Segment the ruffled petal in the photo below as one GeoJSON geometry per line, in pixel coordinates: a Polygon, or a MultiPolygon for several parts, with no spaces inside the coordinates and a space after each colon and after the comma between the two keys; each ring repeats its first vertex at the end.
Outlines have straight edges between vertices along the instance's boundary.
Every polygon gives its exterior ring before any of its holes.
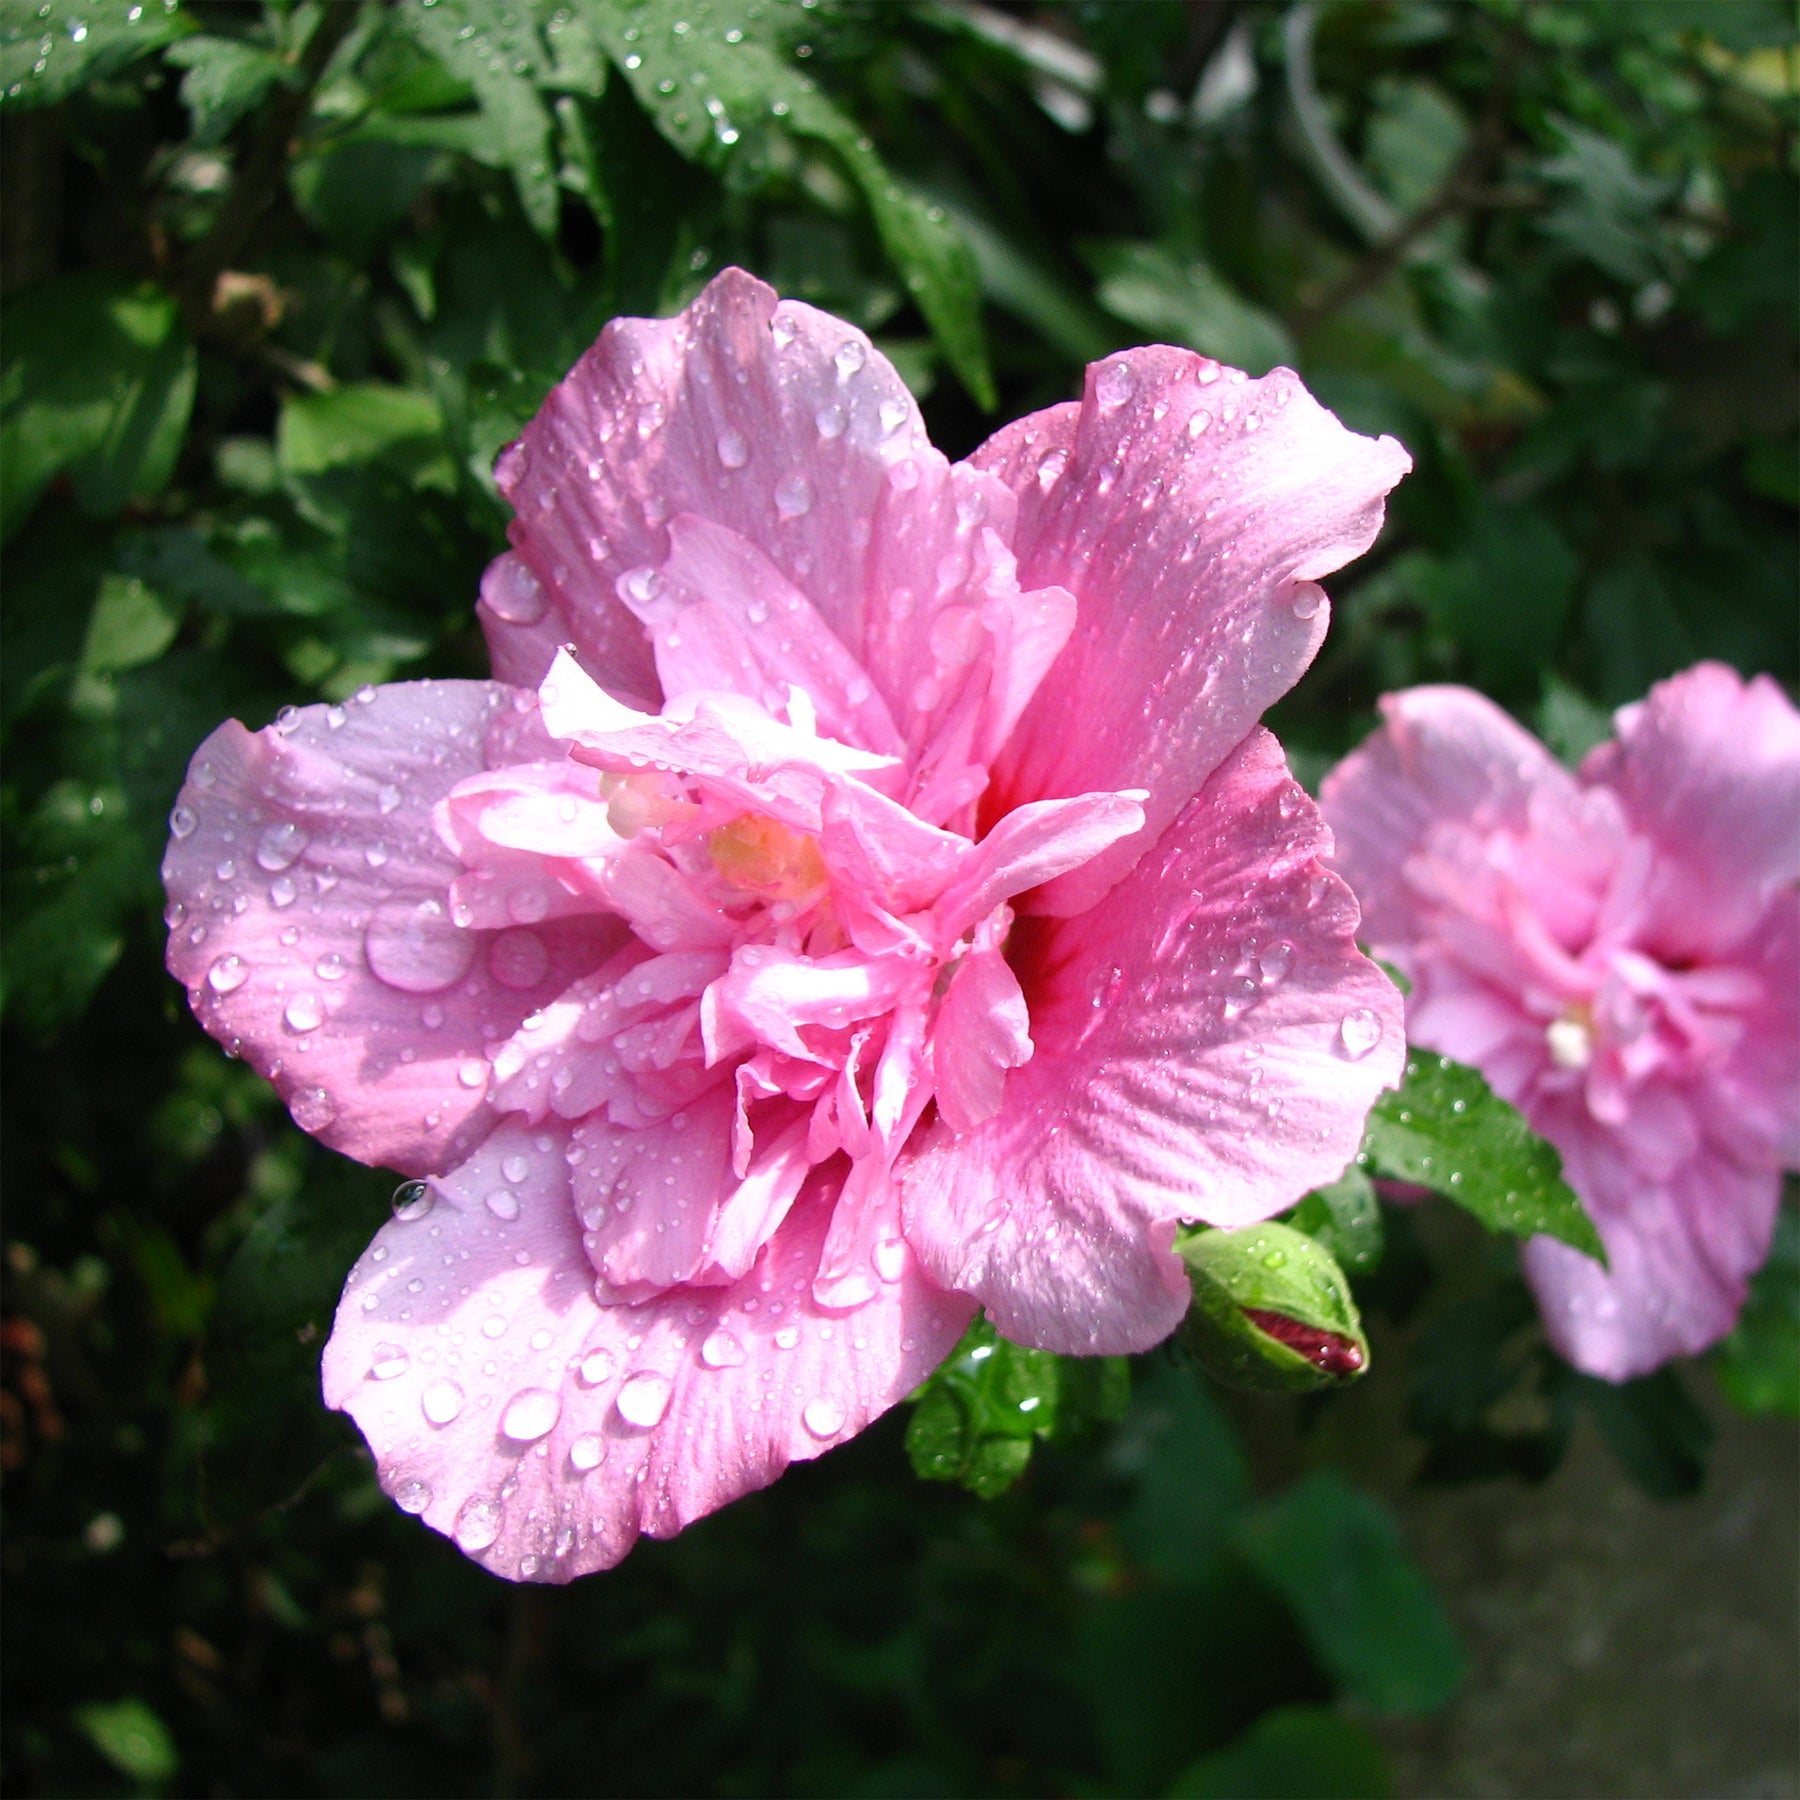
{"type": "Polygon", "coordinates": [[[1607,1250],[1608,1269],[1553,1239],[1533,1238],[1524,1248],[1523,1261],[1552,1343],[1575,1366],[1610,1381],[1624,1381],[1652,1370],[1673,1357],[1698,1353],[1731,1331],[1743,1303],[1749,1279],[1768,1252],[1781,1182],[1775,1169],[1748,1167],[1709,1148],[1693,1159],[1666,1185],[1641,1177],[1603,1130],[1583,1119],[1536,1121],[1562,1152],[1568,1177],[1587,1203],[1607,1250]]]}
{"type": "Polygon", "coordinates": [[[1400,995],[1353,946],[1359,914],[1347,889],[1318,862],[1330,843],[1316,809],[1290,776],[1274,738],[1254,731],[1101,908],[1072,920],[1027,920],[1015,929],[1012,958],[1028,1001],[1035,1056],[1008,1075],[1000,1114],[960,1136],[943,1120],[900,1166],[906,1234],[939,1284],[975,1294],[1008,1338],[1070,1353],[1144,1350],[1174,1329],[1189,1302],[1187,1281],[1169,1245],[1177,1218],[1234,1226],[1270,1217],[1342,1170],[1355,1151],[1373,1098],[1398,1080],[1403,1056],[1400,995]]]}
{"type": "Polygon", "coordinates": [[[1411,465],[1406,452],[1390,438],[1372,442],[1347,431],[1284,369],[1252,383],[1186,351],[1151,346],[1091,366],[1080,408],[1057,407],[1004,429],[971,460],[1000,477],[1020,500],[1014,544],[1023,588],[1063,587],[1076,597],[1080,612],[1069,642],[1002,753],[983,812],[989,820],[1017,802],[1103,790],[1147,788],[1147,828],[1049,887],[1035,908],[1068,916],[1093,903],[1136,861],[1312,658],[1325,632],[1329,610],[1314,581],[1369,548],[1381,525],[1384,496],[1411,465]]]}
{"type": "Polygon", "coordinates": [[[836,1184],[814,1180],[746,1277],[729,1287],[675,1288],[639,1307],[596,1305],[573,1211],[563,1136],[504,1124],[464,1166],[433,1184],[436,1204],[421,1218],[385,1225],[350,1276],[323,1362],[326,1403],[351,1413],[374,1453],[384,1491],[494,1572],[511,1579],[561,1581],[618,1563],[641,1531],[662,1538],[852,1436],[921,1382],[952,1348],[973,1311],[972,1301],[932,1289],[903,1251],[883,1256],[871,1299],[847,1315],[817,1306],[810,1296],[836,1184]],[[516,1217],[498,1217],[485,1196],[502,1186],[520,1201],[516,1217]]]}
{"type": "Polygon", "coordinates": [[[1383,956],[1393,951],[1410,968],[1410,947],[1430,930],[1429,904],[1408,878],[1408,867],[1437,826],[1455,827],[1476,850],[1473,861],[1488,869],[1479,841],[1496,830],[1528,831],[1535,796],[1575,808],[1578,785],[1541,744],[1492,702],[1465,687],[1419,687],[1382,697],[1383,725],[1324,779],[1320,802],[1337,842],[1332,862],[1356,892],[1364,915],[1367,939],[1383,956]]]}
{"type": "Polygon", "coordinates": [[[1667,962],[1726,954],[1745,944],[1776,893],[1800,880],[1800,713],[1767,675],[1746,682],[1723,664],[1703,663],[1654,687],[1646,700],[1617,714],[1618,738],[1589,755],[1581,777],[1618,791],[1634,826],[1650,837],[1658,849],[1643,943],[1667,962]]]}
{"type": "Polygon", "coordinates": [[[459,1158],[490,1126],[488,1053],[530,1013],[607,956],[624,935],[617,920],[588,916],[483,931],[454,923],[449,890],[461,867],[434,829],[434,809],[454,785],[517,753],[523,695],[496,683],[428,681],[380,688],[365,702],[308,707],[283,724],[255,734],[230,721],[197,751],[174,813],[163,878],[178,916],[167,957],[207,1030],[274,1082],[302,1127],[345,1154],[410,1173],[427,1173],[459,1158]]]}
{"type": "MultiPolygon", "coordinates": [[[[712,520],[753,544],[811,601],[854,655],[862,644],[870,525],[887,470],[897,460],[943,460],[931,449],[912,395],[864,334],[733,269],[720,274],[684,313],[669,320],[614,319],[495,468],[497,481],[519,515],[511,533],[516,552],[543,587],[547,610],[596,680],[642,705],[660,694],[647,636],[617,595],[616,583],[636,570],[661,568],[669,552],[668,521],[684,512],[712,520]]],[[[483,617],[497,659],[512,655],[510,626],[488,604],[483,617]]],[[[535,622],[522,649],[540,654],[545,634],[535,622]]]]}

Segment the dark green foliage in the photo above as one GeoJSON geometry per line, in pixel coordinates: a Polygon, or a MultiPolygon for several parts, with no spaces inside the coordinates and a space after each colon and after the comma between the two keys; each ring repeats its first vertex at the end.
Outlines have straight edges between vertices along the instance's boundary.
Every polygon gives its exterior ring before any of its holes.
{"type": "MultiPolygon", "coordinates": [[[[163,970],[158,865],[183,767],[209,730],[392,679],[486,672],[471,603],[507,525],[491,463],[610,316],[671,311],[731,261],[876,334],[956,456],[1004,420],[1077,393],[1082,362],[1154,336],[1258,368],[1286,360],[1356,428],[1397,433],[1416,459],[1376,550],[1330,582],[1337,618],[1322,657],[1273,720],[1308,782],[1368,730],[1379,690],[1422,680],[1479,680],[1573,760],[1646,685],[1704,654],[1796,677],[1794,19],[1784,0],[1357,1],[1316,9],[1309,141],[1282,7],[1138,0],[970,8],[928,0],[269,0],[0,0],[5,316],[0,342],[0,817],[5,1080],[5,1786],[15,1793],[1247,1794],[1384,1792],[1370,1743],[1336,1709],[1414,1708],[1447,1695],[1458,1658],[1383,1512],[1358,1488],[1265,1455],[1268,1421],[1324,1419],[1338,1399],[1218,1398],[1191,1366],[1080,1362],[972,1336],[910,1411],[691,1531],[567,1592],[513,1593],[382,1500],[352,1428],[318,1405],[317,1357],[343,1275],[393,1185],[301,1139],[265,1085],[202,1036],[163,970]]],[[[1381,1108],[1364,1167],[1306,1199],[1288,1220],[1339,1262],[1380,1332],[1410,1333],[1411,1422],[1433,1479],[1547,1472],[1584,1410],[1652,1492],[1689,1491],[1704,1468],[1705,1424],[1674,1373],[1617,1388],[1571,1376],[1547,1350],[1518,1277],[1470,1232],[1449,1250],[1369,1192],[1369,1171],[1436,1185],[1499,1231],[1585,1229],[1542,1149],[1463,1072],[1427,1070],[1381,1108]]],[[[1792,1411],[1799,1388],[1792,1213],[1739,1327],[1712,1362],[1739,1405],[1792,1411]]]]}

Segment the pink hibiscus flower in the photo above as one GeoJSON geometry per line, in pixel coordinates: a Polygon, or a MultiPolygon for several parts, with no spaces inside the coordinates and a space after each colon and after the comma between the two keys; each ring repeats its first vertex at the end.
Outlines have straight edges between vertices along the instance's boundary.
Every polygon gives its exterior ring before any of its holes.
{"type": "Polygon", "coordinates": [[[1617,738],[1595,749],[1573,776],[1491,702],[1463,688],[1418,688],[1384,698],[1385,725],[1326,779],[1322,804],[1339,843],[1335,863],[1361,899],[1369,944],[1413,979],[1407,1025],[1413,1041],[1472,1064],[1561,1151],[1567,1176],[1590,1210],[1607,1250],[1609,1269],[1546,1236],[1530,1240],[1523,1257],[1553,1343],[1577,1367],[1619,1381],[1711,1344],[1730,1329],[1770,1241],[1783,1166],[1800,1161],[1800,718],[1775,683],[1702,663],[1616,715],[1617,738]]]}
{"type": "Polygon", "coordinates": [[[392,1498],[505,1576],[559,1580],[618,1561],[641,1529],[662,1536],[863,1428],[935,1368],[982,1303],[1009,1336],[1065,1352],[1133,1352],[1168,1335],[1188,1305],[1175,1221],[1259,1221],[1341,1170],[1402,1054],[1398,995],[1355,948],[1355,902],[1320,862],[1329,838],[1257,717],[1305,668],[1326,628],[1317,578],[1368,547],[1406,453],[1349,434],[1283,370],[1257,382],[1167,347],[1118,355],[1090,371],[1084,399],[1020,421],[957,466],[932,450],[909,392],[861,333],[730,270],[672,321],[615,320],[496,469],[518,518],[481,591],[496,680],[399,684],[286,716],[261,734],[227,723],[199,750],[173,819],[171,965],[208,1029],[277,1082],[299,1124],[342,1152],[425,1179],[351,1273],[323,1366],[327,1401],[356,1417],[392,1498]]]}

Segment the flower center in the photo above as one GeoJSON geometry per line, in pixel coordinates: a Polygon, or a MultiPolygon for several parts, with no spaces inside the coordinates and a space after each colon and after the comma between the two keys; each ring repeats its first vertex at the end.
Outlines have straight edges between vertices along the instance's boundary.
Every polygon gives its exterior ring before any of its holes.
{"type": "Polygon", "coordinates": [[[1587,1067],[1594,1053],[1595,1035],[1591,1010],[1586,1002],[1576,1002],[1546,1027],[1545,1038],[1552,1062],[1561,1069],[1580,1070],[1587,1067]]]}
{"type": "Polygon", "coordinates": [[[714,830],[707,839],[708,849],[718,873],[730,887],[768,899],[796,900],[823,886],[828,874],[815,837],[794,830],[765,815],[745,813],[714,830]]]}

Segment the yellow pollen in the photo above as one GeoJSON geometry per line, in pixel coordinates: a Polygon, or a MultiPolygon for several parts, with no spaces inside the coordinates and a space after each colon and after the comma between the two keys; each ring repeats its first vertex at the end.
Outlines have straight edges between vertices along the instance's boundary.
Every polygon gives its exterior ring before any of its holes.
{"type": "Polygon", "coordinates": [[[823,885],[827,874],[815,839],[764,815],[746,813],[713,831],[708,840],[709,851],[721,876],[732,887],[770,899],[795,899],[823,885]]]}

